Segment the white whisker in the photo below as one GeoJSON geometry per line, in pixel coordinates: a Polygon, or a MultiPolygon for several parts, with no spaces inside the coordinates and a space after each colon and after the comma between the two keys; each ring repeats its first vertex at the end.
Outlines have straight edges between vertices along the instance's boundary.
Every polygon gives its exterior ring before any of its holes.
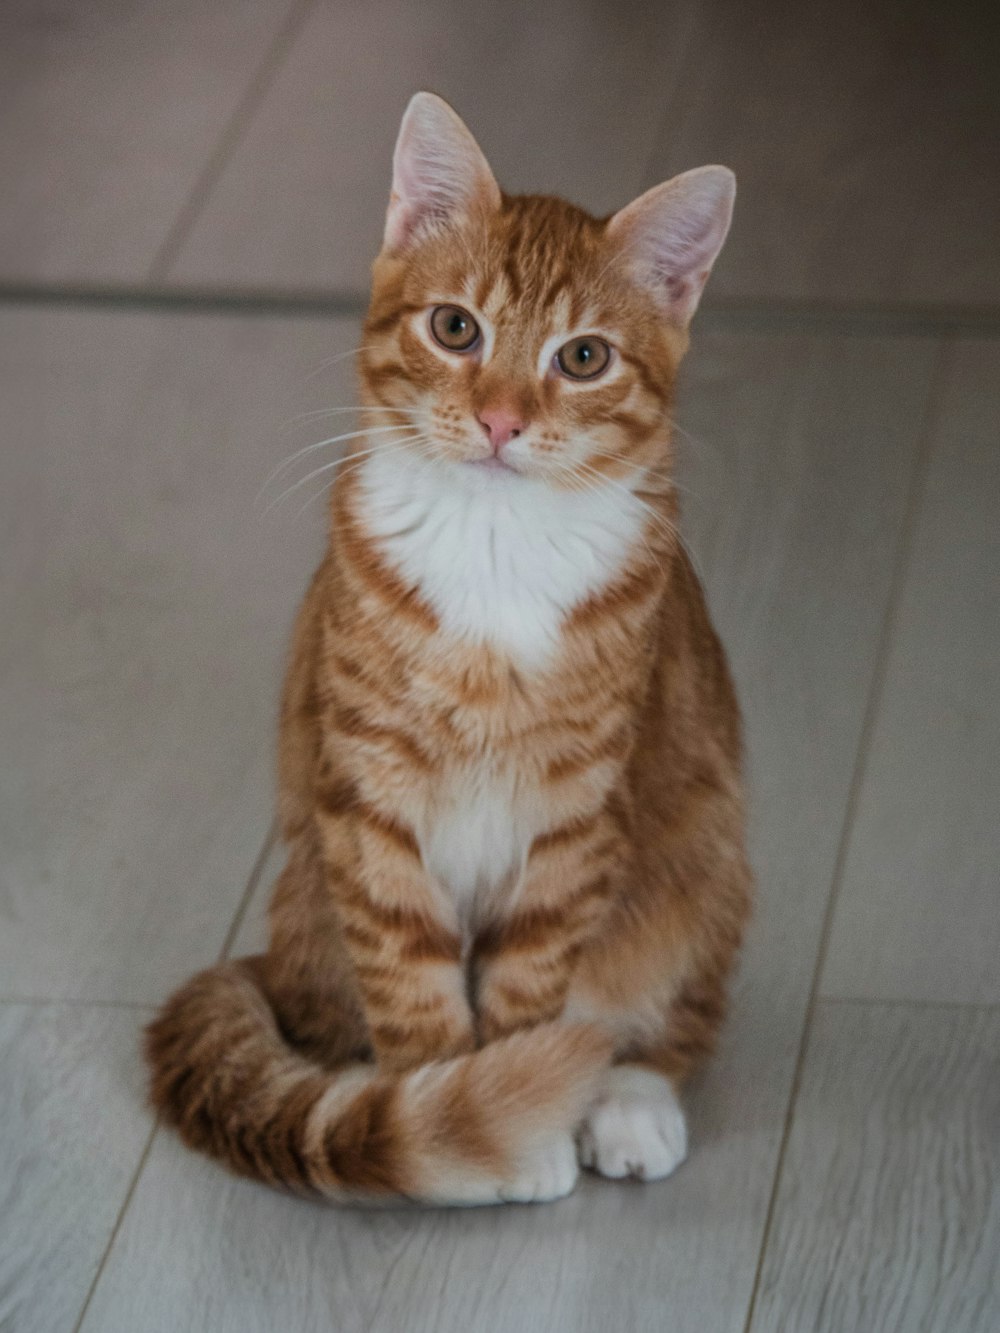
{"type": "Polygon", "coordinates": [[[670,424],[673,431],[674,431],[695,447],[695,452],[702,450],[710,458],[712,466],[721,470],[723,466],[723,458],[722,451],[715,445],[708,441],[695,436],[685,429],[675,420],[671,420],[670,424]]]}
{"type": "MultiPolygon", "coordinates": [[[[414,432],[413,437],[405,437],[401,440],[378,444],[369,449],[351,453],[324,465],[301,478],[283,491],[263,509],[262,517],[288,496],[314,478],[334,469],[353,460],[358,460],[378,451],[390,452],[409,444],[418,442],[420,432],[414,432]]],[[[358,436],[376,432],[357,432],[358,436]]]]}
{"type": "Polygon", "coordinates": [[[307,383],[326,370],[350,357],[373,349],[373,345],[366,345],[353,348],[325,360],[305,377],[303,383],[307,383]]]}
{"type": "MultiPolygon", "coordinates": [[[[306,499],[292,518],[297,520],[305,510],[320,497],[328,494],[333,484],[356,470],[369,455],[375,453],[396,453],[409,450],[422,457],[430,457],[428,446],[434,443],[429,437],[423,440],[418,437],[414,439],[408,439],[398,444],[381,445],[374,449],[348,455],[331,466],[345,465],[332,481],[324,484],[306,499]]],[[[308,480],[329,469],[323,467],[304,480],[308,480]]]]}
{"type": "Polygon", "coordinates": [[[381,435],[396,431],[418,429],[411,423],[399,423],[398,425],[369,428],[349,432],[306,446],[284,459],[269,475],[262,484],[257,497],[258,502],[269,484],[285,472],[300,458],[323,448],[364,436],[381,435]]]}
{"type": "MultiPolygon", "coordinates": [[[[645,465],[637,463],[626,456],[596,448],[591,457],[618,462],[627,466],[633,471],[643,470],[645,465]]],[[[671,475],[665,473],[664,480],[668,489],[689,497],[702,504],[701,497],[690,488],[682,485],[671,475]]],[[[596,445],[599,443],[590,437],[583,437],[587,443],[596,445]]]]}
{"type": "Polygon", "coordinates": [[[293,425],[306,420],[310,420],[330,415],[354,413],[360,414],[366,412],[397,413],[404,416],[418,416],[422,415],[419,409],[373,405],[347,405],[315,410],[298,414],[285,423],[282,429],[286,429],[293,425]]]}

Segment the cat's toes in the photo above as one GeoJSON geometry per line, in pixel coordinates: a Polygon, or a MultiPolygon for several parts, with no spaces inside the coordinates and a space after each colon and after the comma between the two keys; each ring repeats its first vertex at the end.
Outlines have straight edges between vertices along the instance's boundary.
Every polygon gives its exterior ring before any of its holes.
{"type": "Polygon", "coordinates": [[[669,1081],[653,1071],[636,1066],[623,1065],[611,1069],[603,1096],[590,1110],[578,1132],[577,1143],[580,1163],[606,1177],[621,1178],[629,1176],[646,1181],[661,1179],[671,1174],[684,1159],[687,1151],[687,1133],[684,1115],[669,1081]]]}
{"type": "Polygon", "coordinates": [[[568,1133],[553,1136],[534,1149],[514,1176],[502,1184],[498,1192],[503,1202],[544,1202],[561,1198],[571,1193],[577,1182],[579,1171],[574,1142],[568,1133]]]}

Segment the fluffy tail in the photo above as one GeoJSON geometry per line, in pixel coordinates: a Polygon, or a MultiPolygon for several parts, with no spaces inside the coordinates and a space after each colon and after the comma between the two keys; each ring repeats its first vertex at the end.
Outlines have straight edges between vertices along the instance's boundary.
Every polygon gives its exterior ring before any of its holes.
{"type": "Polygon", "coordinates": [[[607,1038],[591,1026],[549,1024],[497,1041],[474,1053],[398,1075],[382,1074],[372,1064],[354,1063],[330,1072],[295,1052],[282,1037],[274,1014],[255,978],[253,960],[240,960],[201,972],[175,994],[146,1031],[146,1056],[152,1071],[151,1101],[188,1145],[217,1158],[237,1172],[276,1185],[338,1199],[402,1197],[429,1202],[491,1202],[513,1197],[510,1184],[522,1178],[541,1148],[558,1138],[563,1144],[594,1094],[612,1053],[607,1038]]]}

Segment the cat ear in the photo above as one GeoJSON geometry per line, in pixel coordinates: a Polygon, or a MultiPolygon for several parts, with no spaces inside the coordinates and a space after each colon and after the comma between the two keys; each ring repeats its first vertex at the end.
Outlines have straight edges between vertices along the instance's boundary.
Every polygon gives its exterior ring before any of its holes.
{"type": "Polygon", "coordinates": [[[632,259],[635,276],[652,291],[671,322],[686,326],[695,312],[707,278],[729,230],[735,194],[735,176],[728,168],[712,165],[688,171],[646,192],[611,218],[608,227],[608,236],[617,237],[632,259]]]}
{"type": "Polygon", "coordinates": [[[428,92],[419,92],[412,97],[403,118],[394,152],[392,190],[386,222],[384,245],[392,250],[402,249],[416,237],[467,214],[477,203],[499,208],[501,194],[484,155],[460,118],[442,99],[428,92]]]}

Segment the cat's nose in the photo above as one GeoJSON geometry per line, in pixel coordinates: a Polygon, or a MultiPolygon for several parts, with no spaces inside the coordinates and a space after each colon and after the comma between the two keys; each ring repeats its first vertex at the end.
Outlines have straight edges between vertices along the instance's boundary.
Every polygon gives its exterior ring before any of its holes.
{"type": "Polygon", "coordinates": [[[479,412],[476,419],[485,432],[495,452],[499,452],[510,440],[520,435],[524,429],[524,422],[511,411],[500,408],[488,408],[479,412]]]}

